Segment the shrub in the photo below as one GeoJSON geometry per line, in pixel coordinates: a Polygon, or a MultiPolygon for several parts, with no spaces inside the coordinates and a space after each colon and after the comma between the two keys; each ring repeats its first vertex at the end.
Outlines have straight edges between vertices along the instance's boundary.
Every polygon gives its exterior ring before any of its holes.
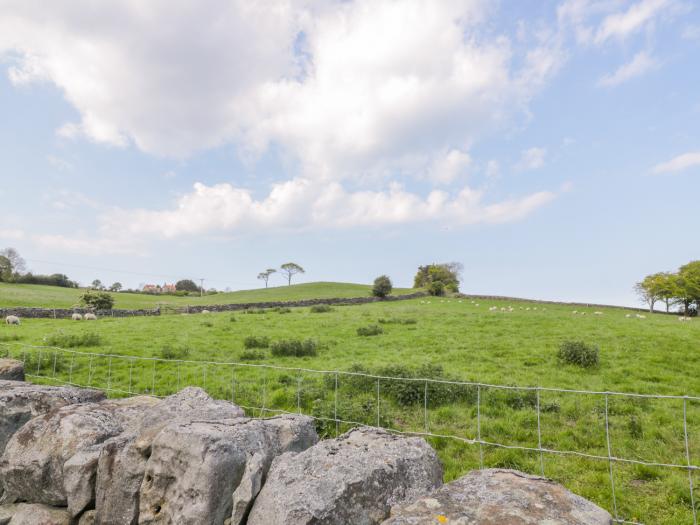
{"type": "Polygon", "coordinates": [[[270,339],[266,336],[249,336],[244,339],[244,346],[246,349],[257,348],[268,348],[270,344],[270,339]]]}
{"type": "Polygon", "coordinates": [[[92,291],[86,291],[80,298],[80,303],[88,307],[98,310],[109,310],[113,308],[114,304],[114,299],[109,293],[92,291]]]}
{"type": "Polygon", "coordinates": [[[237,318],[233,315],[231,315],[229,319],[230,322],[237,322],[237,318]]]}
{"type": "Polygon", "coordinates": [[[382,334],[384,331],[382,327],[378,325],[368,325],[368,326],[357,328],[357,336],[374,336],[382,334]]]}
{"type": "Polygon", "coordinates": [[[187,357],[190,353],[190,348],[185,345],[176,345],[169,343],[161,347],[160,356],[164,359],[183,359],[187,357]]]}
{"type": "Polygon", "coordinates": [[[244,350],[240,355],[240,361],[246,361],[261,360],[266,358],[266,354],[262,351],[250,350],[244,350]]]}
{"type": "Polygon", "coordinates": [[[278,307],[274,309],[277,313],[281,314],[285,314],[290,313],[292,312],[291,308],[285,307],[278,307]]]}
{"type": "Polygon", "coordinates": [[[389,277],[385,275],[377,277],[374,281],[372,292],[372,296],[383,298],[391,294],[393,287],[392,283],[389,277]]]}
{"type": "Polygon", "coordinates": [[[576,365],[585,368],[590,368],[599,365],[599,350],[597,346],[587,344],[582,341],[565,341],[560,344],[558,354],[558,358],[565,363],[576,365]]]}
{"type": "Polygon", "coordinates": [[[205,321],[201,323],[202,326],[207,327],[212,327],[214,326],[212,322],[210,321],[205,321]]]}
{"type": "Polygon", "coordinates": [[[247,314],[264,314],[268,313],[268,310],[263,308],[249,308],[251,309],[246,309],[245,312],[247,314]]]}
{"type": "Polygon", "coordinates": [[[270,346],[272,355],[277,357],[288,356],[294,357],[313,356],[317,356],[317,342],[311,339],[302,340],[296,339],[288,339],[284,340],[276,341],[270,346]]]}
{"type": "Polygon", "coordinates": [[[333,309],[330,305],[324,304],[318,304],[320,305],[315,305],[310,308],[310,312],[313,313],[325,313],[333,311],[333,309]]]}
{"type": "Polygon", "coordinates": [[[79,334],[68,334],[60,333],[51,335],[46,337],[45,341],[48,346],[65,347],[67,348],[101,346],[101,338],[99,334],[90,332],[79,334]]]}
{"type": "Polygon", "coordinates": [[[435,296],[443,296],[445,292],[445,284],[440,281],[432,281],[428,287],[428,294],[435,296]]]}
{"type": "Polygon", "coordinates": [[[393,324],[408,325],[412,325],[417,324],[417,320],[413,318],[379,318],[378,321],[381,324],[393,324]]]}
{"type": "MultiPolygon", "coordinates": [[[[441,365],[425,364],[416,369],[401,365],[390,365],[379,370],[377,375],[398,378],[406,378],[407,380],[396,379],[382,380],[379,386],[382,392],[393,399],[396,403],[402,406],[409,406],[425,402],[426,388],[426,382],[412,380],[416,379],[427,379],[448,380],[452,379],[445,375],[441,365]]],[[[427,402],[432,407],[463,401],[472,402],[476,400],[476,386],[434,382],[428,381],[427,386],[427,402]]]]}

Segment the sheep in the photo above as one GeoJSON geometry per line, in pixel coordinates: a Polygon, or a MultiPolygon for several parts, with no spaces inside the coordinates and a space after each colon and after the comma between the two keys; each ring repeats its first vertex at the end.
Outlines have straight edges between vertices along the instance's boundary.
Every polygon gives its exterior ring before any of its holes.
{"type": "Polygon", "coordinates": [[[477,303],[473,306],[478,307],[479,307],[479,304],[477,303]]]}
{"type": "Polygon", "coordinates": [[[594,314],[595,315],[603,315],[603,312],[599,311],[595,311],[594,314]]]}
{"type": "Polygon", "coordinates": [[[498,307],[494,306],[491,306],[489,309],[489,311],[494,311],[498,310],[498,307]]]}
{"type": "Polygon", "coordinates": [[[575,314],[573,315],[580,313],[576,310],[575,310],[571,312],[573,313],[571,314],[575,314]]]}
{"type": "Polygon", "coordinates": [[[683,322],[686,321],[691,321],[692,318],[690,317],[682,316],[678,318],[678,320],[683,322]]]}
{"type": "Polygon", "coordinates": [[[21,323],[20,318],[14,315],[10,315],[5,318],[5,320],[6,324],[11,325],[20,325],[21,323]]]}
{"type": "Polygon", "coordinates": [[[533,310],[536,311],[539,309],[537,307],[533,307],[533,310]]]}
{"type": "Polygon", "coordinates": [[[633,316],[630,314],[626,314],[625,316],[626,318],[630,318],[633,316]]]}
{"type": "Polygon", "coordinates": [[[530,307],[526,307],[525,310],[525,311],[529,311],[532,309],[530,307]]]}
{"type": "Polygon", "coordinates": [[[79,321],[83,320],[83,316],[79,313],[73,313],[71,317],[72,320],[75,321],[79,321]]]}
{"type": "Polygon", "coordinates": [[[208,314],[212,313],[208,310],[205,309],[200,312],[203,314],[208,314]]]}
{"type": "Polygon", "coordinates": [[[636,313],[636,317],[639,319],[646,319],[646,316],[645,315],[637,314],[636,313]]]}
{"type": "Polygon", "coordinates": [[[97,318],[95,314],[93,313],[86,313],[84,316],[84,320],[88,321],[93,320],[97,320],[97,318]]]}

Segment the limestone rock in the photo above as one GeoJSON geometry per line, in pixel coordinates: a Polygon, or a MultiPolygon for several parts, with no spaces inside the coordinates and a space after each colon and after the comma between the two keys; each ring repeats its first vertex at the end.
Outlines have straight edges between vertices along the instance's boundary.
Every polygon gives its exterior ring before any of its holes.
{"type": "Polygon", "coordinates": [[[312,419],[304,416],[288,415],[264,420],[239,418],[222,421],[199,421],[169,425],[159,433],[153,444],[140,494],[139,524],[154,523],[192,525],[204,523],[220,525],[234,513],[234,498],[236,505],[236,519],[242,519],[256,494],[257,481],[264,477],[274,457],[285,452],[299,452],[316,443],[318,439],[312,419]],[[247,486],[233,496],[247,472],[247,486]]]}
{"type": "Polygon", "coordinates": [[[95,525],[95,519],[96,511],[94,510],[89,510],[82,514],[78,522],[78,525],[95,525]]]}
{"type": "Polygon", "coordinates": [[[377,429],[362,428],[353,430],[334,440],[324,441],[299,454],[285,454],[274,460],[267,479],[254,504],[247,521],[248,525],[354,524],[359,525],[378,524],[388,516],[392,505],[424,495],[439,486],[442,480],[442,468],[435,452],[423,438],[400,437],[377,429]]]}
{"type": "Polygon", "coordinates": [[[1,358],[0,361],[0,380],[24,381],[24,367],[23,362],[12,359],[1,358]]]}
{"type": "Polygon", "coordinates": [[[214,400],[201,388],[189,387],[159,402],[144,413],[137,425],[133,426],[128,432],[107,441],[103,444],[98,464],[96,494],[96,510],[95,523],[102,525],[112,525],[133,524],[137,523],[140,500],[139,493],[153,441],[164,426],[177,422],[187,422],[197,419],[221,420],[244,416],[242,408],[227,402],[214,400]]]}
{"type": "Polygon", "coordinates": [[[382,525],[421,525],[427,523],[438,523],[438,516],[446,523],[465,525],[479,525],[489,523],[517,523],[521,525],[535,525],[545,523],[568,525],[612,525],[612,519],[609,513],[583,498],[572,493],[560,485],[550,480],[512,470],[498,469],[486,469],[472,472],[457,480],[443,486],[432,493],[413,502],[396,506],[391,510],[391,517],[382,525]]]}
{"type": "Polygon", "coordinates": [[[72,525],[71,517],[67,510],[63,508],[57,508],[39,504],[25,504],[23,503],[18,505],[15,513],[9,523],[9,525],[72,525]]]}
{"type": "Polygon", "coordinates": [[[0,525],[7,525],[10,521],[19,508],[19,504],[9,504],[7,505],[0,505],[0,525]]]}

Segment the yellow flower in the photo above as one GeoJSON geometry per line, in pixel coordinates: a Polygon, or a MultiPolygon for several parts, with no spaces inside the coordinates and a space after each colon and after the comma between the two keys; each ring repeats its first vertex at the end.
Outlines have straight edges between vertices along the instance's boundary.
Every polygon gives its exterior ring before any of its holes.
{"type": "Polygon", "coordinates": [[[443,515],[438,515],[437,517],[437,521],[442,524],[444,524],[448,522],[449,521],[447,517],[443,515]]]}

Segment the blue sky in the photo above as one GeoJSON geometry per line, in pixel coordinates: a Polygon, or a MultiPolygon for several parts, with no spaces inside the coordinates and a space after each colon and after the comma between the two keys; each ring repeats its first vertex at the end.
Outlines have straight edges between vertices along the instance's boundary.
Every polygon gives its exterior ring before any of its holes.
{"type": "Polygon", "coordinates": [[[0,246],[16,246],[35,272],[63,272],[85,284],[95,278],[132,285],[203,276],[212,287],[257,288],[256,273],[292,259],[308,269],[302,280],[368,281],[385,272],[399,285],[409,286],[418,264],[458,260],[464,264],[464,292],[636,305],[632,284],[646,273],[671,269],[698,257],[697,198],[700,193],[700,5],[682,0],[443,1],[278,1],[255,6],[241,0],[197,2],[106,2],[98,8],[88,1],[41,3],[5,1],[0,4],[0,246]]]}

